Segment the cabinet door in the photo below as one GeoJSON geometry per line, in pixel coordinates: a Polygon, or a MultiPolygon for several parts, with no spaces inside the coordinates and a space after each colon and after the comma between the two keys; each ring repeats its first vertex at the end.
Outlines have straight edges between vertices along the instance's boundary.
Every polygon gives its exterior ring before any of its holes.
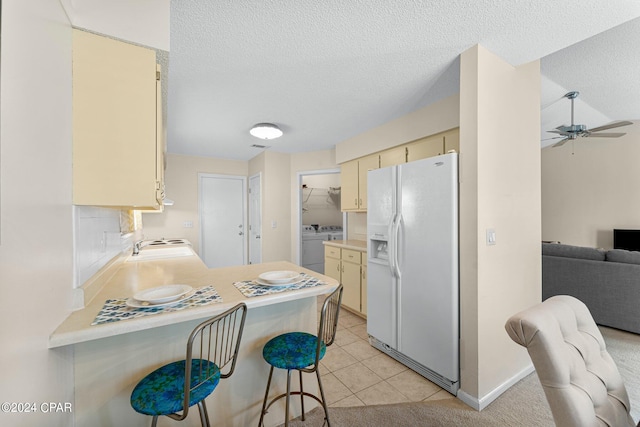
{"type": "Polygon", "coordinates": [[[395,147],[384,151],[380,153],[380,167],[386,167],[406,163],[407,159],[406,154],[406,146],[402,145],[404,146],[395,147]]]}
{"type": "Polygon", "coordinates": [[[341,210],[358,210],[358,201],[359,197],[358,192],[359,179],[358,166],[358,160],[355,160],[343,163],[341,166],[341,210]]]}
{"type": "Polygon", "coordinates": [[[343,291],[342,304],[351,309],[359,312],[361,308],[360,289],[360,264],[356,264],[348,262],[342,261],[342,279],[343,291]]]}
{"type": "Polygon", "coordinates": [[[379,169],[379,155],[371,155],[363,158],[359,159],[359,194],[358,205],[360,210],[367,210],[367,172],[371,170],[379,169]]]}
{"type": "Polygon", "coordinates": [[[133,207],[158,207],[157,196],[157,105],[156,100],[157,88],[155,51],[75,29],[73,35],[73,203],[80,205],[122,206],[133,207]]]}
{"type": "Polygon", "coordinates": [[[459,129],[455,129],[445,133],[444,138],[445,149],[445,153],[452,149],[459,153],[459,129]]]}
{"type": "Polygon", "coordinates": [[[443,154],[444,152],[444,139],[442,135],[423,138],[408,145],[408,161],[413,161],[443,154]]]}
{"type": "Polygon", "coordinates": [[[367,315],[367,266],[362,264],[361,269],[361,310],[362,314],[367,315]]]}
{"type": "Polygon", "coordinates": [[[341,262],[339,259],[329,258],[325,258],[325,265],[324,274],[340,282],[341,282],[341,262]]]}

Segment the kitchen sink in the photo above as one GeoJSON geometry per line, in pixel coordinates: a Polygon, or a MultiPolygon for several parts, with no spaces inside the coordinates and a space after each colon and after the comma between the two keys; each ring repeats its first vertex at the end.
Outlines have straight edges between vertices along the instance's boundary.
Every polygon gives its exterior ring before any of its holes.
{"type": "Polygon", "coordinates": [[[172,246],[147,246],[140,250],[139,255],[132,255],[127,258],[126,262],[131,262],[151,260],[156,260],[174,258],[179,257],[192,256],[196,255],[190,246],[172,246]]]}

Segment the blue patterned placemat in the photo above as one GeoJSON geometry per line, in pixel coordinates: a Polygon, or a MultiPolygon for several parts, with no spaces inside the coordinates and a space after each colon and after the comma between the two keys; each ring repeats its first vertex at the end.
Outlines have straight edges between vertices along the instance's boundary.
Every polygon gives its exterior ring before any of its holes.
{"type": "Polygon", "coordinates": [[[175,304],[156,307],[151,306],[142,308],[134,308],[126,305],[127,298],[110,299],[106,301],[103,307],[90,325],[96,325],[141,317],[155,314],[173,312],[193,307],[197,307],[206,305],[223,301],[214,287],[210,285],[196,289],[192,296],[175,304]]]}
{"type": "Polygon", "coordinates": [[[253,297],[277,293],[295,290],[322,285],[326,285],[326,283],[314,277],[302,272],[303,280],[293,285],[273,286],[268,286],[262,285],[254,281],[249,281],[235,282],[234,285],[245,297],[253,297]]]}

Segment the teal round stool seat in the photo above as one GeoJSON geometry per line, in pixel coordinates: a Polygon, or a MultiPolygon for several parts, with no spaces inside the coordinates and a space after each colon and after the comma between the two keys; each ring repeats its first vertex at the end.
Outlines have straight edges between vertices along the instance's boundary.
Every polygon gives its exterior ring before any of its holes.
{"type": "Polygon", "coordinates": [[[234,371],[239,352],[240,344],[247,312],[246,304],[240,303],[204,321],[194,328],[187,339],[186,355],[184,359],[166,364],[148,374],[138,382],[131,394],[130,403],[135,412],[152,417],[151,427],[156,427],[159,418],[165,416],[177,421],[186,420],[190,407],[197,406],[202,427],[211,427],[206,404],[206,398],[213,393],[221,380],[230,377],[234,371]]]}
{"type": "MultiPolygon", "coordinates": [[[[316,348],[318,344],[318,338],[314,335],[303,332],[290,332],[274,337],[263,347],[263,357],[266,362],[272,366],[282,369],[302,369],[315,363],[316,359],[316,348]]],[[[322,359],[326,352],[326,345],[321,341],[318,360],[322,359]]]]}
{"type": "MultiPolygon", "coordinates": [[[[132,393],[130,401],[134,410],[145,415],[167,415],[183,410],[185,375],[185,360],[180,360],[160,367],[146,376],[137,384],[132,393]]],[[[193,406],[204,399],[213,392],[220,380],[220,371],[214,363],[200,359],[193,359],[191,372],[192,382],[197,382],[197,377],[201,369],[207,369],[215,371],[214,375],[201,386],[194,390],[189,397],[189,406],[193,406]]]]}

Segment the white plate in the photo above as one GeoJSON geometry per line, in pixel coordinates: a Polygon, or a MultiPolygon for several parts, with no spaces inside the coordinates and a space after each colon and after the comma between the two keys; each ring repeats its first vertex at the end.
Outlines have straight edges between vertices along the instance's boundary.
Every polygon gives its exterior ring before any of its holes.
{"type": "Polygon", "coordinates": [[[288,282],[284,283],[274,283],[268,282],[259,278],[254,281],[260,285],[272,287],[287,286],[293,285],[301,282],[304,279],[299,274],[298,277],[293,279],[288,282]]]}
{"type": "Polygon", "coordinates": [[[192,297],[196,292],[190,292],[179,298],[179,299],[163,303],[152,304],[148,302],[144,301],[139,301],[131,297],[126,300],[126,305],[133,308],[143,308],[162,307],[178,303],[186,300],[192,297]]]}
{"type": "Polygon", "coordinates": [[[293,271],[273,271],[269,272],[266,272],[259,275],[259,279],[265,282],[273,284],[290,284],[293,280],[297,280],[301,274],[301,273],[293,271]]]}
{"type": "Polygon", "coordinates": [[[140,302],[146,302],[150,304],[159,304],[174,301],[178,299],[192,290],[192,287],[187,285],[167,285],[148,289],[138,292],[132,298],[140,302]]]}

